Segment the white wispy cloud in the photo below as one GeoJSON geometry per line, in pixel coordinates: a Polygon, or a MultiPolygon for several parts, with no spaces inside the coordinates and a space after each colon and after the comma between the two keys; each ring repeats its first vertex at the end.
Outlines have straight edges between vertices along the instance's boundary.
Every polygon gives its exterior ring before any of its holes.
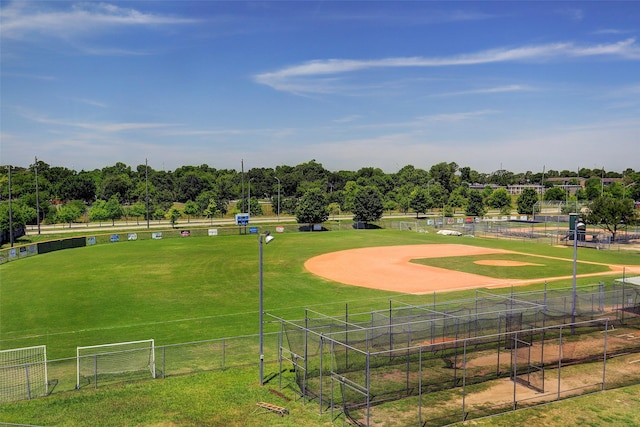
{"type": "Polygon", "coordinates": [[[108,108],[108,105],[102,102],[90,99],[82,98],[71,98],[71,100],[79,103],[95,107],[104,108],[108,108]]]}
{"type": "Polygon", "coordinates": [[[53,76],[49,75],[29,74],[22,73],[6,72],[3,69],[2,74],[3,76],[20,78],[27,79],[46,81],[52,81],[57,80],[57,78],[53,76]]]}
{"type": "Polygon", "coordinates": [[[577,21],[578,22],[583,20],[585,16],[585,14],[584,10],[576,8],[562,8],[564,9],[559,9],[558,8],[557,13],[568,18],[569,19],[573,21],[577,21]]]}
{"type": "Polygon", "coordinates": [[[124,122],[105,123],[83,122],[68,121],[59,119],[51,118],[23,109],[18,109],[18,113],[25,118],[33,121],[37,123],[60,126],[84,129],[100,132],[119,132],[136,130],[155,129],[177,126],[181,126],[179,124],[165,123],[124,122]]]}
{"type": "Polygon", "coordinates": [[[299,94],[308,93],[330,93],[337,90],[333,85],[341,75],[371,69],[421,67],[453,67],[505,62],[564,60],[568,58],[606,56],[628,60],[640,60],[640,49],[634,37],[614,43],[589,45],[579,45],[569,42],[565,42],[506,48],[499,48],[472,53],[442,57],[396,57],[366,60],[342,59],[315,60],[269,72],[261,73],[254,76],[255,81],[278,90],[299,94]]]}
{"type": "Polygon", "coordinates": [[[636,31],[630,30],[619,29],[609,28],[605,28],[603,29],[597,30],[592,33],[592,34],[599,35],[619,35],[628,34],[632,34],[636,31]]]}
{"type": "Polygon", "coordinates": [[[39,3],[15,1],[5,6],[0,9],[0,21],[2,25],[2,38],[19,39],[36,35],[64,38],[85,34],[92,34],[106,29],[129,26],[153,26],[195,23],[195,20],[172,16],[147,13],[135,9],[121,7],[113,4],[88,2],[77,3],[66,9],[42,7],[48,3],[39,3]]]}
{"type": "Polygon", "coordinates": [[[348,123],[353,122],[363,117],[360,115],[354,114],[356,115],[351,115],[332,120],[336,123],[340,123],[340,124],[344,123],[348,123]]]}
{"type": "Polygon", "coordinates": [[[536,89],[526,85],[517,85],[513,84],[515,85],[510,85],[495,87],[462,91],[450,92],[431,95],[437,97],[456,96],[463,95],[486,94],[516,92],[531,91],[536,89]]]}

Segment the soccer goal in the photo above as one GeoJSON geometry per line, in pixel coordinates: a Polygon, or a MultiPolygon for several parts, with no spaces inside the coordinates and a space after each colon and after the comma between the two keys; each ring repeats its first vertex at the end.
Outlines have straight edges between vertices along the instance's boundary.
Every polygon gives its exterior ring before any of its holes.
{"type": "Polygon", "coordinates": [[[418,230],[418,222],[416,221],[411,222],[405,221],[399,221],[399,229],[402,231],[412,231],[417,232],[418,230]]]}
{"type": "Polygon", "coordinates": [[[45,396],[48,394],[47,360],[46,357],[46,345],[22,348],[5,350],[0,351],[0,403],[28,399],[45,396]]]}
{"type": "Polygon", "coordinates": [[[90,383],[92,379],[96,388],[99,379],[104,380],[120,377],[130,377],[134,374],[147,375],[149,371],[153,379],[156,377],[155,368],[155,348],[153,339],[146,340],[77,347],[77,379],[76,388],[81,388],[81,378],[90,383]]]}

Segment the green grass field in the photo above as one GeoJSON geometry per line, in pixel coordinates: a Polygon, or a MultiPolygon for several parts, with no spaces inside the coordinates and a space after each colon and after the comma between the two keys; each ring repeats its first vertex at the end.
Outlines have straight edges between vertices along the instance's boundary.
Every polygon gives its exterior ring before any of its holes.
{"type": "MultiPolygon", "coordinates": [[[[56,252],[12,262],[0,266],[0,349],[47,344],[48,359],[74,357],[76,346],[153,338],[161,345],[258,333],[258,244],[256,235],[227,236],[121,242],[56,252]]],[[[398,294],[333,283],[305,272],[303,264],[310,257],[332,251],[372,246],[453,243],[499,248],[517,252],[563,258],[568,261],[545,260],[545,267],[526,271],[526,278],[572,275],[572,248],[560,248],[517,241],[485,240],[386,230],[362,230],[318,233],[276,233],[276,240],[264,248],[264,307],[267,312],[285,318],[303,318],[305,306],[331,314],[342,313],[347,303],[351,312],[383,308],[398,294]]],[[[66,423],[50,418],[39,419],[25,408],[48,404],[73,406],[73,411],[93,410],[98,401],[123,393],[118,389],[69,396],[59,395],[31,402],[20,402],[0,408],[0,421],[61,425],[66,423]],[[32,417],[14,418],[21,411],[27,411],[32,417]]],[[[182,415],[172,425],[244,425],[228,421],[241,416],[238,406],[221,398],[223,403],[212,403],[223,418],[210,418],[210,408],[181,406],[170,413],[188,411],[193,418],[182,415]]],[[[602,267],[581,261],[640,266],[640,255],[636,252],[617,252],[580,249],[578,274],[601,271],[602,267]]],[[[264,398],[262,390],[253,391],[254,384],[246,385],[241,374],[230,389],[253,390],[240,400],[240,406],[255,405],[254,395],[264,398]]],[[[460,257],[458,268],[464,272],[465,264],[483,268],[480,274],[500,278],[505,268],[478,266],[460,257]]],[[[162,425],[154,416],[116,421],[108,425],[162,425]]],[[[439,300],[472,297],[474,290],[438,294],[439,300]]],[[[152,393],[164,393],[153,387],[169,387],[157,382],[138,386],[152,393]]],[[[429,295],[407,298],[417,303],[432,300],[429,295]]],[[[579,284],[593,283],[604,278],[579,278],[579,284]]],[[[562,287],[570,286],[570,279],[547,284],[562,287]]],[[[518,260],[539,263],[542,258],[531,259],[518,254],[518,260]]],[[[309,421],[313,416],[303,422],[312,425],[323,425],[327,420],[309,421]]],[[[176,391],[166,393],[182,393],[189,387],[180,385],[176,391]]],[[[255,424],[260,425],[299,425],[283,420],[283,424],[255,424]]],[[[277,325],[267,324],[267,330],[277,330],[277,325]]],[[[538,284],[525,289],[539,289],[544,285],[538,284]]],[[[173,419],[165,411],[163,421],[173,419]]],[[[119,403],[125,406],[129,396],[119,403]]],[[[620,277],[619,273],[608,277],[620,277]]]]}

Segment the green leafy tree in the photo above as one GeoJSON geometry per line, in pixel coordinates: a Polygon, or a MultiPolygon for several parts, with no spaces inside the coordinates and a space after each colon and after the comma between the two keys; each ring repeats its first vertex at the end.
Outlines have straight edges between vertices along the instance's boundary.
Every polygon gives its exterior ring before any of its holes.
{"type": "Polygon", "coordinates": [[[586,222],[601,228],[611,233],[613,242],[615,241],[618,230],[627,226],[638,222],[638,210],[634,208],[634,204],[632,200],[628,199],[619,199],[605,196],[597,198],[588,205],[588,211],[585,217],[586,222]]]}
{"type": "MultiPolygon", "coordinates": [[[[22,203],[18,203],[12,202],[11,211],[11,224],[13,228],[14,237],[24,235],[25,225],[36,218],[36,210],[22,203]]],[[[0,204],[0,236],[1,234],[0,242],[11,240],[9,232],[9,202],[4,202],[0,204]]]]}
{"type": "Polygon", "coordinates": [[[163,209],[159,208],[157,208],[153,213],[153,219],[155,219],[159,221],[165,218],[167,214],[163,209]]]}
{"type": "Polygon", "coordinates": [[[433,203],[431,199],[427,190],[421,187],[416,187],[411,193],[409,197],[409,205],[416,213],[417,218],[421,212],[426,214],[433,203]]]}
{"type": "Polygon", "coordinates": [[[113,226],[115,224],[115,220],[122,218],[124,212],[122,207],[118,199],[118,194],[111,196],[104,206],[107,212],[108,219],[111,219],[113,226]]]}
{"type": "Polygon", "coordinates": [[[183,211],[184,214],[187,215],[187,221],[189,224],[191,218],[189,217],[199,215],[200,211],[199,205],[195,202],[191,200],[188,200],[185,204],[183,211]]]}
{"type": "Polygon", "coordinates": [[[248,201],[249,210],[249,214],[252,216],[262,216],[263,214],[263,209],[261,204],[260,204],[258,199],[254,197],[250,197],[252,198],[248,201]]]}
{"type": "Polygon", "coordinates": [[[492,193],[487,200],[487,205],[493,209],[497,209],[503,214],[509,214],[512,208],[511,201],[511,197],[505,188],[499,188],[492,193]]]}
{"type": "Polygon", "coordinates": [[[536,190],[532,188],[525,188],[522,192],[518,197],[516,201],[517,207],[517,212],[520,214],[533,214],[536,207],[536,203],[538,202],[538,194],[536,190]]]}
{"type": "Polygon", "coordinates": [[[295,215],[298,204],[298,200],[296,198],[292,197],[287,197],[281,199],[280,207],[281,213],[287,213],[285,214],[295,215]]]}
{"type": "Polygon", "coordinates": [[[378,189],[373,186],[367,186],[359,189],[356,193],[354,201],[354,215],[353,220],[357,222],[364,222],[365,224],[377,221],[383,216],[384,208],[382,198],[378,189]]]}
{"type": "Polygon", "coordinates": [[[138,226],[140,222],[140,218],[146,218],[147,211],[146,210],[146,206],[144,202],[139,202],[129,207],[129,214],[134,217],[135,216],[138,226]]]}
{"type": "Polygon", "coordinates": [[[486,212],[482,195],[479,191],[471,190],[469,193],[468,203],[465,212],[465,214],[469,216],[475,216],[482,217],[486,212]]]}
{"type": "Polygon", "coordinates": [[[130,177],[126,174],[121,174],[119,175],[111,175],[106,177],[101,183],[99,192],[102,199],[108,200],[117,194],[119,199],[121,197],[126,201],[130,199],[130,193],[135,189],[130,177]]]}
{"type": "Polygon", "coordinates": [[[564,201],[566,198],[566,191],[563,189],[559,187],[552,187],[545,191],[544,196],[544,200],[547,201],[564,201]]]}
{"type": "Polygon", "coordinates": [[[311,230],[313,224],[317,224],[325,222],[329,216],[329,212],[325,194],[320,188],[311,188],[305,193],[299,201],[296,211],[296,218],[298,223],[308,223],[311,230]]]}
{"type": "Polygon", "coordinates": [[[342,210],[344,211],[353,212],[355,207],[354,205],[355,195],[357,191],[360,187],[355,181],[348,181],[345,186],[342,192],[343,197],[342,210]]]}
{"type": "Polygon", "coordinates": [[[335,218],[336,215],[340,215],[340,211],[341,212],[339,203],[335,202],[328,204],[329,214],[335,218]]]}
{"type": "Polygon", "coordinates": [[[210,190],[202,193],[197,197],[196,202],[198,204],[200,211],[204,213],[205,216],[210,217],[217,215],[223,216],[227,214],[228,210],[228,200],[222,198],[218,192],[214,190],[210,190]],[[204,212],[208,209],[208,213],[204,212]]]}
{"type": "Polygon", "coordinates": [[[447,191],[438,181],[434,184],[429,186],[428,191],[428,195],[430,199],[431,203],[431,207],[435,208],[439,208],[443,207],[446,203],[448,199],[447,191]]]}
{"type": "Polygon", "coordinates": [[[96,193],[96,186],[95,182],[91,176],[87,174],[83,174],[81,175],[73,175],[68,177],[61,182],[58,189],[58,194],[62,200],[81,200],[88,203],[95,199],[96,193]]]}
{"type": "Polygon", "coordinates": [[[448,204],[452,209],[454,214],[456,213],[456,208],[462,208],[466,206],[467,202],[467,197],[469,193],[468,187],[461,185],[452,192],[449,197],[448,204]]]}
{"type": "Polygon", "coordinates": [[[385,211],[389,212],[390,215],[392,211],[393,211],[397,210],[399,206],[399,203],[392,199],[388,198],[384,200],[383,205],[385,211]]]}
{"type": "Polygon", "coordinates": [[[72,223],[80,218],[83,214],[84,210],[79,207],[78,203],[75,203],[72,201],[60,207],[57,212],[56,216],[59,222],[68,223],[70,229],[72,223]]]}
{"type": "Polygon", "coordinates": [[[586,196],[588,200],[594,200],[602,195],[602,179],[595,177],[591,177],[585,181],[585,186],[586,196]]]}
{"type": "Polygon", "coordinates": [[[109,215],[106,208],[106,200],[99,199],[94,202],[89,209],[89,220],[94,222],[98,221],[101,225],[102,221],[105,221],[109,219],[109,215]]]}
{"type": "Polygon", "coordinates": [[[172,206],[165,216],[170,222],[173,228],[176,226],[178,219],[182,216],[182,212],[178,209],[172,206]]]}

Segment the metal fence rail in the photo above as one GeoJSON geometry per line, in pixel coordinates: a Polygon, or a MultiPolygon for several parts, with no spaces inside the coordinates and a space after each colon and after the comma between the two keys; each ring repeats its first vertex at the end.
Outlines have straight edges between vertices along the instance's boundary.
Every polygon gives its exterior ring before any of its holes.
{"type": "MultiPolygon", "coordinates": [[[[186,343],[155,346],[155,378],[160,378],[247,366],[257,366],[259,361],[259,335],[246,335],[186,343]]],[[[47,360],[49,388],[48,395],[75,390],[92,389],[124,382],[149,380],[153,379],[148,370],[138,370],[129,372],[106,374],[100,373],[97,368],[89,373],[82,375],[80,384],[77,384],[77,357],[47,360]]],[[[264,333],[265,359],[266,364],[278,364],[279,333],[264,333]]],[[[23,372],[29,372],[29,364],[10,367],[23,372]]],[[[24,395],[13,400],[29,399],[43,396],[40,394],[24,395]]],[[[84,357],[99,364],[99,354],[84,357]]],[[[0,384],[0,389],[9,386],[9,384],[0,384]]],[[[126,353],[132,350],[126,350],[117,353],[126,353]]]]}

